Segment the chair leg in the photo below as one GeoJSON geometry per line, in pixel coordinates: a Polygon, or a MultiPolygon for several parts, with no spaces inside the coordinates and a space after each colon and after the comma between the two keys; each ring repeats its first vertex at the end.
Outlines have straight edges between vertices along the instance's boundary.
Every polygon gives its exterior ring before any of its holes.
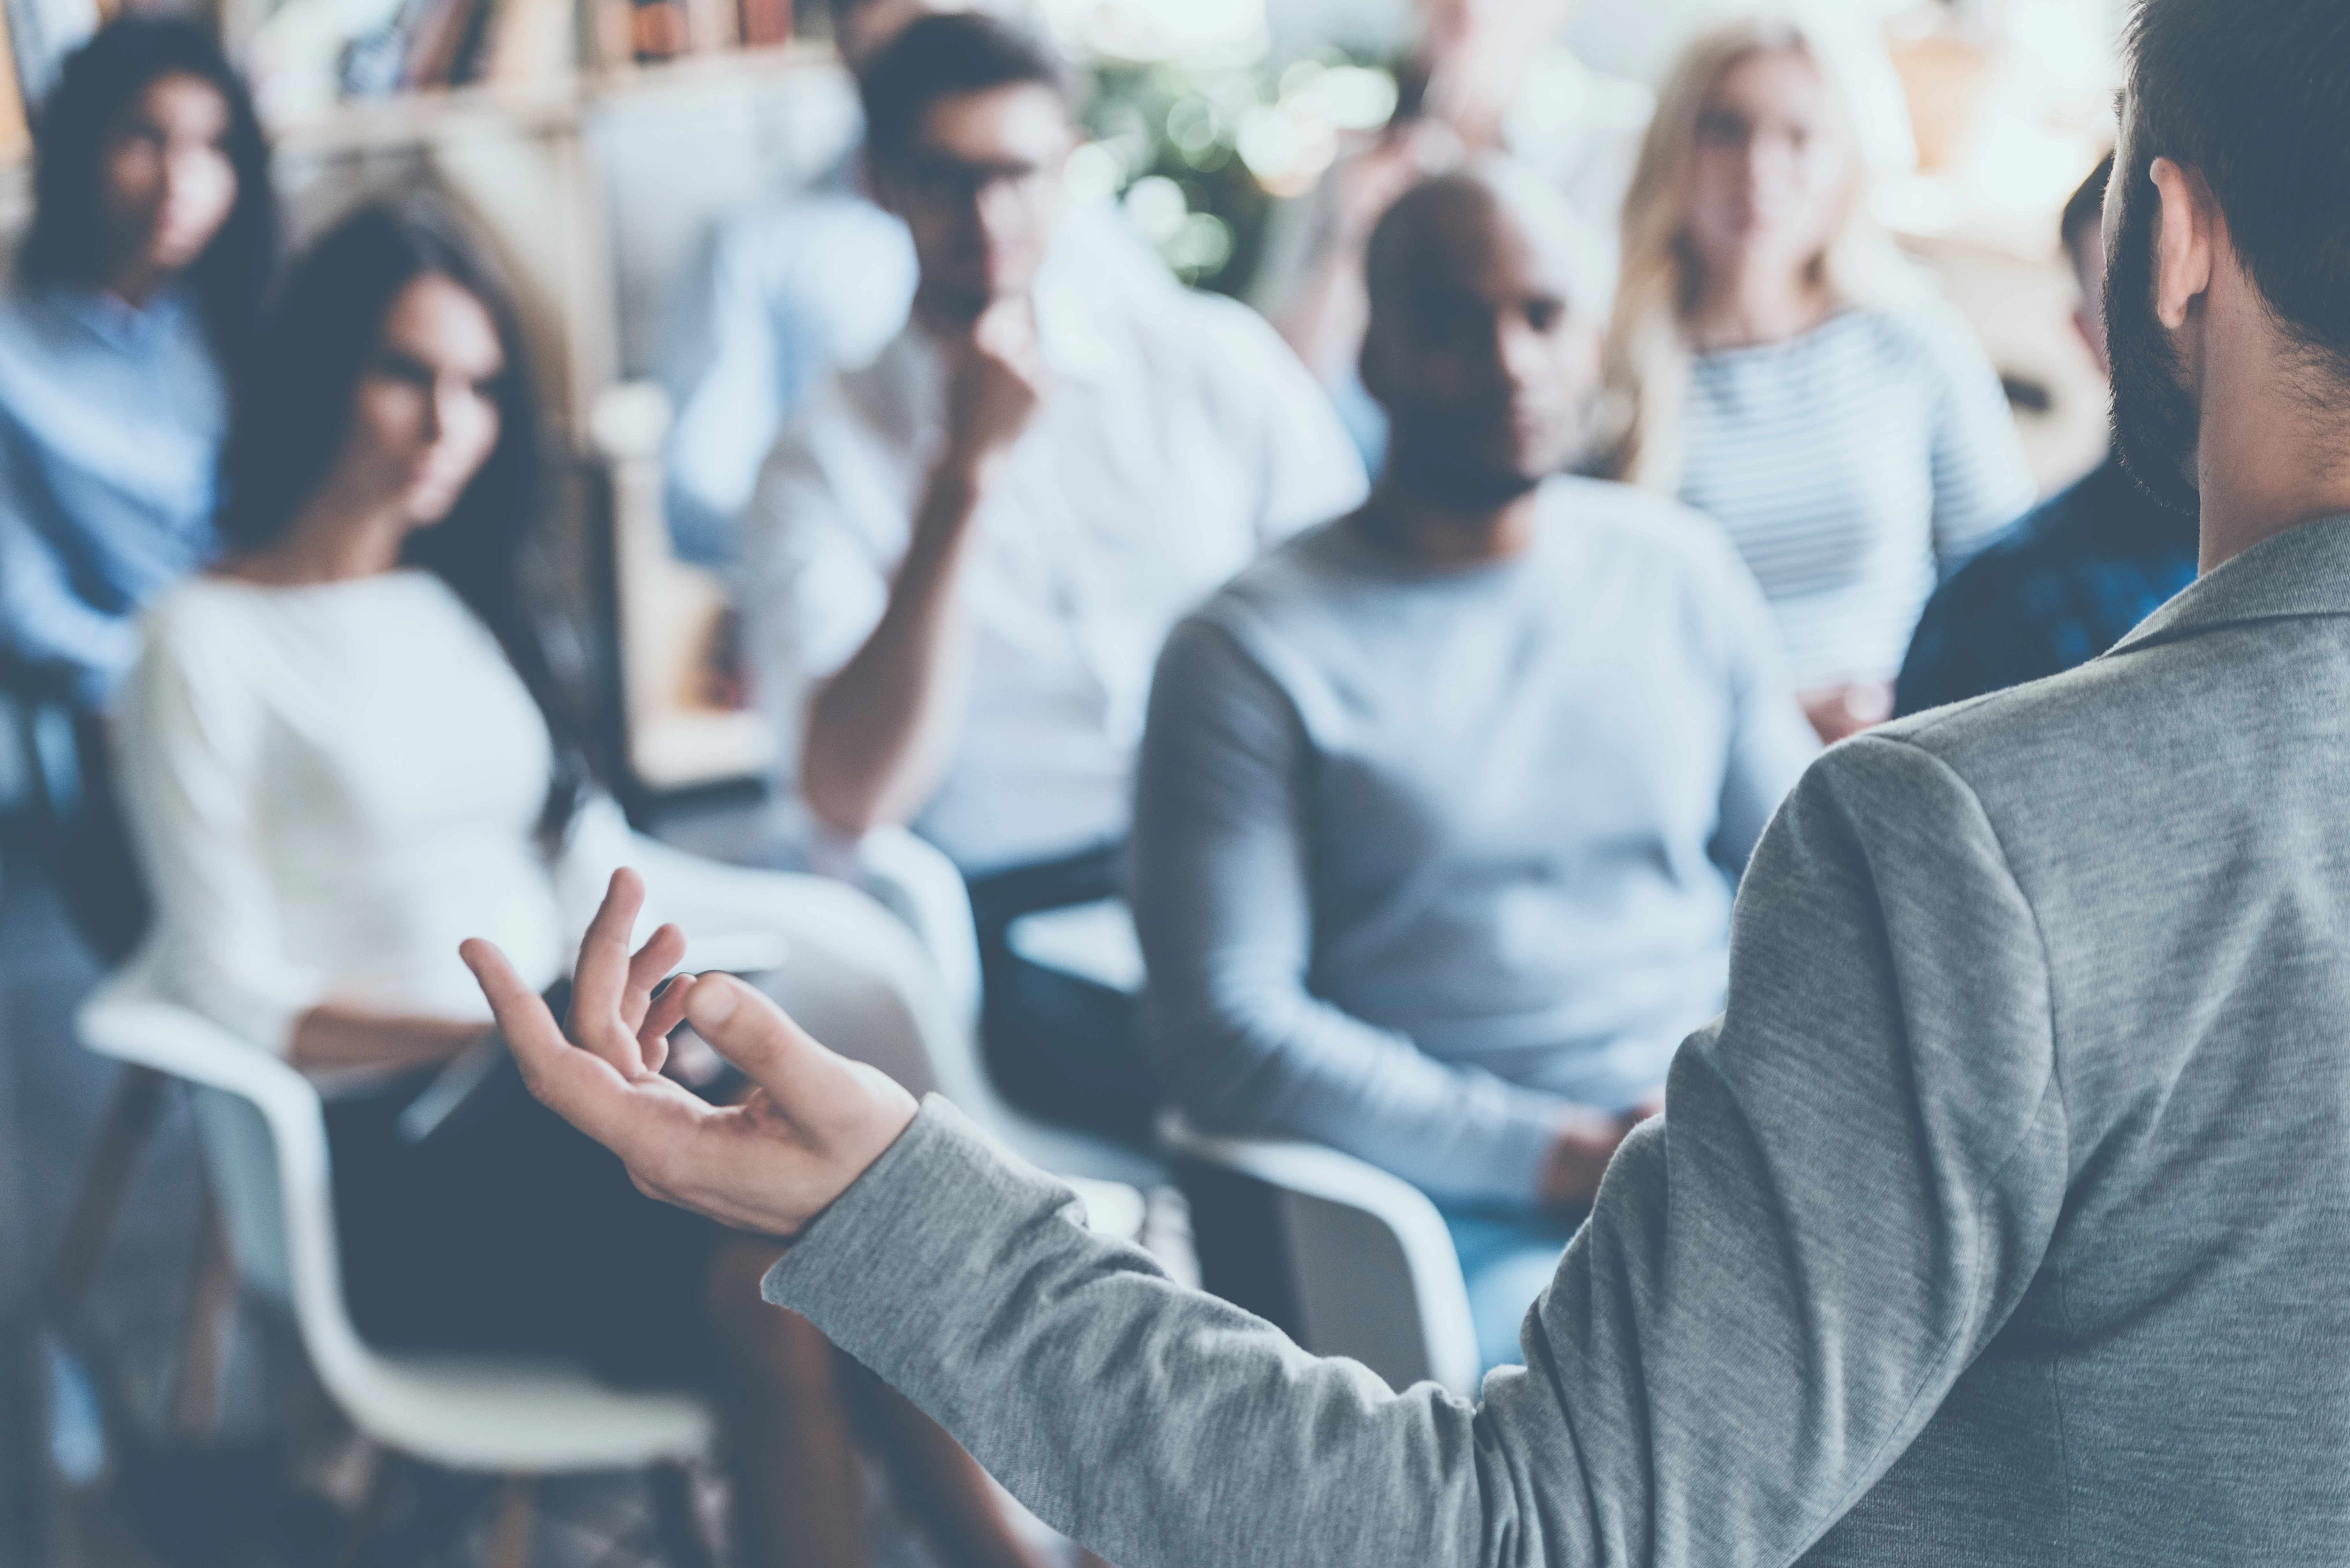
{"type": "Polygon", "coordinates": [[[668,1560],[681,1568],[718,1568],[718,1553],[694,1497],[694,1478],[690,1465],[671,1462],[654,1467],[648,1477],[657,1532],[668,1560]]]}
{"type": "Polygon", "coordinates": [[[508,1476],[501,1490],[497,1515],[493,1526],[486,1560],[488,1568],[529,1568],[536,1524],[535,1478],[527,1475],[508,1476]]]}
{"type": "Polygon", "coordinates": [[[151,1068],[130,1065],[119,1075],[62,1241],[50,1267],[47,1287],[51,1306],[61,1318],[70,1316],[85,1300],[101,1267],[139,1161],[151,1137],[163,1106],[168,1077],[151,1068]]]}
{"type": "Polygon", "coordinates": [[[207,1439],[218,1432],[224,1400],[226,1370],[238,1302],[237,1282],[223,1215],[208,1183],[201,1199],[197,1255],[192,1276],[188,1315],[180,1357],[173,1413],[174,1428],[184,1437],[207,1439]]]}
{"type": "Polygon", "coordinates": [[[362,1551],[380,1527],[390,1509],[392,1474],[399,1463],[399,1456],[387,1449],[376,1448],[370,1455],[371,1472],[368,1478],[363,1496],[351,1527],[335,1558],[331,1568],[355,1568],[362,1551]]]}

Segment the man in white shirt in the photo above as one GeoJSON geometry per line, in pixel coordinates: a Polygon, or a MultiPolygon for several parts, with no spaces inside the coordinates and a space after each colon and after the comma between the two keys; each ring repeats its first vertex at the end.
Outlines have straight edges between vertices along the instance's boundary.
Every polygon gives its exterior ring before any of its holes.
{"type": "Polygon", "coordinates": [[[1266,325],[1231,301],[1174,293],[1140,306],[1133,291],[1062,269],[1038,275],[1060,211],[1061,171],[1073,140],[1058,67],[1041,44],[999,20],[961,13],[918,19],[869,65],[861,80],[875,194],[908,223],[921,268],[911,324],[869,368],[840,377],[795,418],[768,460],[744,523],[746,603],[764,695],[786,739],[784,782],[827,828],[848,834],[910,822],[953,857],[971,883],[982,944],[989,1054],[1007,1093],[1040,1114],[1140,1137],[1152,1098],[1121,1000],[1018,962],[1003,932],[1022,913],[1099,898],[1115,890],[1132,761],[1154,658],[1174,619],[1278,538],[1356,504],[1366,489],[1359,461],[1311,378],[1266,325]]]}
{"type": "MultiPolygon", "coordinates": [[[[736,523],[751,498],[761,464],[788,418],[835,373],[868,364],[905,327],[918,281],[918,262],[904,222],[876,203],[868,181],[861,130],[833,167],[808,186],[723,217],[678,280],[665,311],[658,361],[676,412],[667,455],[666,509],[675,548],[686,559],[720,568],[736,563],[736,523]]],[[[1075,208],[1056,236],[1048,268],[1100,273],[1139,291],[1172,291],[1180,286],[1156,252],[1127,226],[1114,201],[1103,197],[1075,208]]],[[[932,9],[929,0],[830,0],[836,51],[848,73],[861,73],[912,20],[932,9]]]]}

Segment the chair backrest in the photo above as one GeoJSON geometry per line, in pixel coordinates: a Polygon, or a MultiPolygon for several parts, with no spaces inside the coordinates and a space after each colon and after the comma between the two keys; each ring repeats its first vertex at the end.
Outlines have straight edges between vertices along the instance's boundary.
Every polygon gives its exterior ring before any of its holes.
{"type": "Polygon", "coordinates": [[[50,860],[50,877],[70,923],[96,956],[106,965],[117,964],[135,949],[151,920],[151,903],[114,785],[113,760],[102,720],[25,690],[11,690],[24,720],[23,749],[50,860]]]}
{"type": "Polygon", "coordinates": [[[351,1326],[342,1293],[324,1120],[317,1090],[296,1069],[188,1010],[147,997],[135,980],[118,977],[103,984],[80,1008],[77,1023],[83,1044],[97,1054],[155,1069],[194,1085],[199,1137],[240,1274],[247,1285],[289,1310],[323,1385],[348,1408],[366,1399],[365,1386],[377,1379],[376,1360],[351,1326]]]}
{"type": "Polygon", "coordinates": [[[1466,1286],[1448,1229],[1430,1199],[1408,1183],[1359,1159],[1319,1145],[1283,1140],[1223,1137],[1198,1133],[1174,1114],[1162,1121],[1162,1140],[1181,1156],[1259,1183],[1271,1193],[1294,1321],[1289,1325],[1302,1345],[1318,1355],[1347,1356],[1365,1364],[1399,1389],[1430,1378],[1465,1397],[1475,1397],[1482,1370],[1466,1286]]]}
{"type": "Polygon", "coordinates": [[[1042,1122],[1014,1108],[994,1090],[979,1048],[980,966],[971,909],[962,876],[942,852],[905,830],[890,828],[869,833],[858,842],[849,873],[913,938],[910,952],[943,1003],[936,1025],[925,1030],[920,1042],[935,1088],[1016,1153],[1045,1170],[1147,1188],[1164,1185],[1168,1173],[1158,1161],[1113,1140],[1042,1122]]]}

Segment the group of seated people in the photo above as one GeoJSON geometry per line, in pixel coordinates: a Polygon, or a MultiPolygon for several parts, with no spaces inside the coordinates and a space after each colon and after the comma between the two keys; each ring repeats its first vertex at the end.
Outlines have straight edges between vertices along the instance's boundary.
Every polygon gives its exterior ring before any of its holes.
{"type": "MultiPolygon", "coordinates": [[[[1855,119],[1825,47],[1789,22],[1734,20],[1695,43],[1654,102],[1616,215],[1572,209],[1549,173],[1464,130],[1416,169],[1343,250],[1363,291],[1351,363],[1382,419],[1375,483],[1330,395],[1271,324],[1236,302],[1183,291],[1100,212],[1062,208],[1072,106],[1047,47],[1007,22],[870,1],[837,11],[867,115],[860,160],[830,188],[723,238],[744,266],[772,237],[803,320],[841,329],[784,374],[720,333],[680,387],[679,474],[702,483],[681,540],[736,573],[757,687],[785,742],[780,784],[821,835],[910,824],[963,872],[979,934],[990,1066],[1011,1098],[1041,1115],[1142,1143],[1169,1103],[1209,1130],[1312,1137],[1396,1172],[1435,1198],[1453,1230],[1487,1365],[1501,1364],[1626,1131],[1657,1108],[1675,1047],[1723,1003],[1732,900],[1748,853],[1816,749],[1892,714],[2050,673],[2100,652],[2194,574],[2195,535],[2107,466],[2019,524],[2033,493],[1997,376],[1969,332],[1869,221],[1855,119]],[[1124,893],[1149,976],[1141,1004],[1014,952],[1015,920],[1124,893]],[[774,441],[749,475],[712,420],[774,441]]],[[[848,1411],[865,1409],[956,1552],[1012,1565],[1036,1553],[977,1467],[911,1407],[837,1363],[813,1328],[756,1298],[775,1242],[721,1232],[640,1195],[611,1158],[520,1095],[420,1137],[402,1120],[441,1071],[493,1033],[456,944],[491,935],[534,985],[556,987],[605,880],[639,847],[612,802],[538,555],[549,476],[518,313],[494,266],[446,210],[414,201],[361,206],[278,275],[266,151],[239,78],[200,30],[137,18],[111,25],[69,60],[40,123],[36,217],[0,315],[0,636],[12,675],[108,717],[156,915],[136,964],[146,983],[311,1074],[325,1093],[348,1294],[361,1332],[381,1345],[561,1347],[619,1376],[733,1387],[744,1538],[754,1560],[852,1563],[863,1550],[848,1411]]],[[[2100,170],[2065,214],[2093,348],[2100,170]]]]}

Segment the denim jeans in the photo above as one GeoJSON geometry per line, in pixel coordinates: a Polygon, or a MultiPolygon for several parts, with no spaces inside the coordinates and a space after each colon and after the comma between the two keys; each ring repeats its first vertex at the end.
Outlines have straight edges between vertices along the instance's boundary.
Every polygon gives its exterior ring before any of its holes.
{"type": "Polygon", "coordinates": [[[1443,1208],[1467,1286],[1482,1371],[1523,1362],[1518,1334],[1528,1309],[1555,1275],[1565,1247],[1581,1223],[1582,1213],[1557,1214],[1529,1210],[1443,1208]]]}
{"type": "Polygon", "coordinates": [[[993,873],[968,882],[983,971],[983,1043],[991,1074],[1011,1104],[1045,1120],[1104,1134],[1141,1147],[1150,1144],[1157,1096],[1153,1074],[1142,1043],[1137,999],[1085,980],[1026,961],[1012,950],[1007,935],[1011,923],[1024,915],[1090,902],[1118,893],[1123,846],[1109,845],[1056,860],[993,873]]]}

